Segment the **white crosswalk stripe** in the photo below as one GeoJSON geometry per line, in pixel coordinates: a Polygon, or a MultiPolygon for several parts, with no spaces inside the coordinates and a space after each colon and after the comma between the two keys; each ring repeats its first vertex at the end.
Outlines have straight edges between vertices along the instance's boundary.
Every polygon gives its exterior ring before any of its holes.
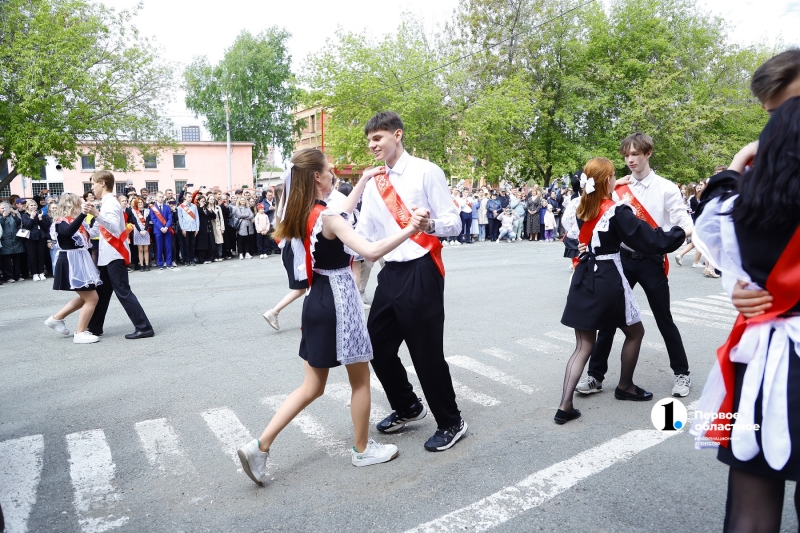
{"type": "Polygon", "coordinates": [[[514,377],[500,370],[465,356],[452,356],[445,359],[448,363],[471,371],[497,382],[517,389],[528,394],[532,394],[538,390],[523,383],[514,377]]]}
{"type": "Polygon", "coordinates": [[[712,301],[716,302],[718,305],[723,304],[727,304],[724,306],[734,309],[736,308],[733,305],[730,297],[726,294],[724,296],[718,295],[708,295],[706,298],[709,303],[712,301]]]}
{"type": "MultiPolygon", "coordinates": [[[[333,457],[336,456],[348,455],[350,446],[348,444],[334,436],[331,431],[326,428],[311,415],[303,411],[292,420],[291,424],[301,430],[302,433],[312,440],[319,446],[325,450],[327,454],[333,457]]],[[[285,398],[284,396],[270,396],[262,400],[262,403],[276,411],[285,398]]]]}
{"type": "MultiPolygon", "coordinates": [[[[569,333],[565,331],[551,331],[544,334],[551,338],[557,339],[569,343],[574,346],[576,341],[574,333],[569,333]]],[[[646,340],[642,342],[642,346],[661,352],[666,353],[666,348],[663,344],[646,340]]],[[[615,337],[615,342],[624,342],[624,334],[617,334],[615,337]]]]}
{"type": "Polygon", "coordinates": [[[528,348],[538,352],[550,354],[558,354],[563,352],[563,347],[544,341],[536,339],[529,338],[527,339],[523,339],[517,340],[517,343],[528,348]]]}
{"type": "Polygon", "coordinates": [[[233,411],[227,408],[217,408],[205,411],[201,415],[210,429],[221,443],[223,452],[231,457],[234,462],[238,467],[238,471],[242,473],[241,463],[237,455],[237,449],[253,439],[250,433],[237,417],[233,411]]]}
{"type": "MultiPolygon", "coordinates": [[[[349,384],[341,383],[327,383],[325,391],[325,396],[329,397],[348,408],[351,406],[351,400],[352,390],[349,384]]],[[[370,424],[376,424],[379,422],[388,414],[387,410],[381,408],[372,401],[370,411],[370,424]]]]}
{"type": "Polygon", "coordinates": [[[482,353],[510,362],[516,360],[518,356],[515,354],[499,348],[492,347],[492,348],[483,349],[482,353]]]}
{"type": "MultiPolygon", "coordinates": [[[[462,399],[473,402],[486,407],[498,405],[502,402],[499,400],[489,395],[476,391],[465,385],[455,380],[451,380],[458,399],[462,399]]],[[[416,371],[413,366],[410,365],[406,367],[407,372],[417,375],[416,371]]]]}
{"type": "Polygon", "coordinates": [[[74,492],[74,504],[83,533],[101,533],[121,526],[127,522],[130,517],[121,515],[122,509],[118,503],[121,497],[113,486],[116,469],[103,429],[98,429],[65,435],[69,456],[70,475],[74,492]]]}
{"type": "Polygon", "coordinates": [[[723,323],[732,324],[735,319],[732,315],[722,315],[708,312],[708,311],[699,310],[686,307],[677,306],[673,306],[670,311],[673,315],[677,314],[685,316],[700,318],[706,320],[719,322],[723,323]]]}
{"type": "Polygon", "coordinates": [[[196,472],[194,467],[187,457],[180,445],[179,439],[173,428],[168,424],[165,418],[136,422],[135,428],[149,462],[162,473],[177,475],[196,472]]]}
{"type": "Polygon", "coordinates": [[[727,317],[734,317],[738,315],[737,312],[727,308],[722,307],[686,301],[672,301],[673,310],[680,308],[686,308],[700,310],[706,312],[706,316],[710,313],[727,317]]]}
{"type": "MultiPolygon", "coordinates": [[[[685,323],[704,326],[716,329],[726,330],[730,330],[730,324],[721,322],[714,322],[707,320],[703,320],[680,315],[673,310],[672,315],[675,322],[685,323]]],[[[644,316],[653,317],[653,313],[648,310],[644,309],[640,312],[644,316]]]]}
{"type": "Polygon", "coordinates": [[[566,342],[571,343],[574,345],[576,341],[576,339],[574,331],[562,330],[564,331],[556,331],[546,332],[545,336],[566,342]]]}
{"type": "Polygon", "coordinates": [[[27,523],[32,509],[35,503],[43,466],[43,458],[44,440],[42,435],[34,435],[0,442],[0,502],[2,506],[5,523],[6,533],[24,533],[28,531],[27,523]]]}

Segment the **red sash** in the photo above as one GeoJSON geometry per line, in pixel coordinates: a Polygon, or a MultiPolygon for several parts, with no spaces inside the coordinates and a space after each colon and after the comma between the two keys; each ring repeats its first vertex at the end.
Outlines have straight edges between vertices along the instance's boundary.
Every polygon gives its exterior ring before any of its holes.
{"type": "MultiPolygon", "coordinates": [[[[407,227],[411,217],[411,213],[399,196],[391,183],[385,173],[374,175],[373,180],[381,197],[395,220],[401,228],[407,227]]],[[[417,232],[409,239],[428,250],[440,273],[444,277],[445,271],[441,255],[442,245],[438,238],[432,235],[421,232],[417,232]]]]}
{"type": "MultiPolygon", "coordinates": [[[[621,185],[616,188],[617,193],[623,201],[627,200],[637,217],[647,223],[653,228],[658,228],[659,226],[641,203],[636,198],[628,185],[621,185]]],[[[669,271],[669,259],[666,254],[664,257],[664,267],[665,275],[668,275],[669,271]]]]}
{"type": "MultiPolygon", "coordinates": [[[[733,400],[735,380],[735,365],[730,359],[731,350],[738,345],[748,325],[770,321],[785,313],[796,305],[800,299],[800,227],[798,227],[767,279],[765,288],[773,297],[772,308],[763,314],[749,319],[740,314],[735,323],[727,341],[717,351],[717,357],[725,386],[726,394],[720,407],[720,415],[719,420],[727,420],[722,416],[733,412],[733,400]]],[[[706,432],[706,437],[719,442],[721,446],[728,447],[729,443],[730,432],[723,429],[714,429],[706,432]]]]}
{"type": "MultiPolygon", "coordinates": [[[[326,206],[321,204],[315,204],[310,213],[307,224],[307,234],[304,240],[304,245],[306,253],[305,262],[307,278],[309,287],[311,287],[313,279],[312,258],[310,246],[311,234],[321,214],[326,208],[326,206]]],[[[291,245],[287,242],[287,246],[291,245]]]]}
{"type": "Polygon", "coordinates": [[[146,221],[144,217],[141,213],[140,211],[136,210],[134,213],[139,221],[139,222],[146,230],[146,221]]]}
{"type": "MultiPolygon", "coordinates": [[[[155,207],[151,208],[150,212],[156,216],[163,227],[167,226],[166,225],[166,221],[162,214],[160,212],[156,204],[155,203],[155,207]]],[[[169,230],[170,234],[174,234],[174,230],[170,227],[169,230]]],[[[193,213],[189,212],[190,215],[193,219],[193,213]]]]}
{"type": "Polygon", "coordinates": [[[183,210],[194,220],[196,220],[196,217],[193,212],[189,209],[183,204],[180,204],[183,210]]]}
{"type": "MultiPolygon", "coordinates": [[[[580,230],[578,239],[580,244],[585,244],[589,250],[589,244],[591,241],[594,230],[597,224],[602,217],[614,203],[613,200],[606,198],[601,203],[598,215],[590,221],[584,221],[580,230]]],[[[575,257],[573,260],[573,266],[577,266],[580,261],[579,257],[575,257]]]]}
{"type": "Polygon", "coordinates": [[[114,235],[101,225],[100,226],[100,233],[106,242],[120,254],[125,261],[126,265],[130,264],[130,251],[125,245],[127,241],[129,230],[125,229],[119,237],[114,236],[114,235]]]}
{"type": "MultiPolygon", "coordinates": [[[[84,239],[87,244],[90,242],[90,237],[85,227],[81,224],[78,231],[83,235],[84,239]]],[[[72,224],[76,218],[73,217],[65,217],[55,220],[55,225],[64,220],[68,224],[72,224]]]]}

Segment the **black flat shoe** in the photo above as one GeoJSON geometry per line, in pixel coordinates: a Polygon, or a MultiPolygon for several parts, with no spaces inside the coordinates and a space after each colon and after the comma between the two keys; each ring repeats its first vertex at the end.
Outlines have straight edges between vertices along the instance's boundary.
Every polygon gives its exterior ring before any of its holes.
{"type": "Polygon", "coordinates": [[[636,393],[635,394],[627,392],[617,387],[614,394],[615,398],[619,400],[642,401],[648,401],[653,399],[653,394],[637,386],[635,386],[636,393]]]}
{"type": "Polygon", "coordinates": [[[554,420],[557,424],[562,425],[569,421],[577,419],[581,417],[581,412],[577,409],[573,408],[571,412],[567,412],[560,409],[558,409],[556,415],[554,416],[554,420]]]}
{"type": "Polygon", "coordinates": [[[137,339],[153,337],[154,335],[154,329],[149,329],[147,330],[137,330],[130,334],[126,334],[125,337],[127,339],[137,339]]]}

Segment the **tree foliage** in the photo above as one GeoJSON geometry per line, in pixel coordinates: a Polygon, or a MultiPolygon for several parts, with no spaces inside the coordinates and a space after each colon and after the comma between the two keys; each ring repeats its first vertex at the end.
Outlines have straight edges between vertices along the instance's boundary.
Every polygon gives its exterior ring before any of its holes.
{"type": "Polygon", "coordinates": [[[53,155],[64,167],[71,168],[80,155],[79,143],[93,143],[100,167],[114,160],[122,161],[126,170],[142,162],[134,156],[148,149],[172,144],[172,127],[161,111],[168,98],[173,81],[171,67],[160,62],[156,48],[131,25],[135,11],[116,12],[99,4],[83,0],[2,0],[0,12],[0,158],[10,160],[13,171],[0,185],[5,186],[18,174],[37,178],[44,156],[53,155]]]}
{"type": "Polygon", "coordinates": [[[207,128],[215,140],[226,140],[226,124],[225,101],[229,103],[231,138],[236,141],[254,141],[254,160],[264,159],[271,145],[277,147],[285,154],[291,153],[293,145],[292,136],[294,129],[293,111],[298,101],[299,92],[296,88],[291,70],[291,58],[285,44],[291,35],[284,30],[274,27],[255,36],[243,30],[218,64],[212,66],[205,56],[197,58],[185,69],[183,87],[186,92],[186,105],[188,109],[205,116],[207,128]]]}

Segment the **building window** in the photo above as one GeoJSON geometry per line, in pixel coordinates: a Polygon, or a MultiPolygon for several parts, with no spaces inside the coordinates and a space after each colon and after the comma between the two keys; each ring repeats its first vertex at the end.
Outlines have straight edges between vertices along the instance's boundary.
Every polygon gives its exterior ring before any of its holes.
{"type": "Polygon", "coordinates": [[[115,185],[115,191],[117,196],[121,195],[125,195],[126,191],[126,182],[116,182],[115,185]]]}
{"type": "Polygon", "coordinates": [[[9,173],[9,171],[8,167],[9,167],[7,159],[1,158],[0,159],[0,180],[4,179],[9,173]]]}
{"type": "Polygon", "coordinates": [[[42,190],[48,189],[48,184],[45,182],[37,181],[39,182],[33,182],[31,183],[33,195],[36,196],[40,194],[42,190]]]}
{"type": "Polygon", "coordinates": [[[181,127],[181,140],[184,142],[200,142],[200,126],[190,126],[188,127],[181,127]]]}
{"type": "Polygon", "coordinates": [[[186,165],[185,154],[173,154],[173,169],[185,169],[186,165]]]}
{"type": "Polygon", "coordinates": [[[90,182],[83,182],[83,191],[84,193],[91,192],[92,190],[92,183],[90,182]]]}
{"type": "Polygon", "coordinates": [[[59,196],[64,193],[64,187],[63,183],[54,183],[49,185],[49,189],[51,197],[52,196],[59,196]]]}
{"type": "Polygon", "coordinates": [[[310,132],[316,132],[316,115],[312,115],[308,118],[310,119],[310,132]]]}
{"type": "Polygon", "coordinates": [[[95,157],[92,155],[82,155],[81,158],[81,170],[95,170],[95,157]]]}
{"type": "Polygon", "coordinates": [[[160,182],[154,181],[146,181],[145,185],[149,193],[154,194],[159,191],[158,190],[158,183],[160,182]]]}
{"type": "Polygon", "coordinates": [[[1,189],[0,190],[0,198],[6,199],[11,196],[11,192],[10,185],[11,184],[7,185],[1,189]]]}
{"type": "Polygon", "coordinates": [[[144,156],[144,168],[147,169],[157,169],[157,157],[158,156],[149,154],[144,156]]]}
{"type": "Polygon", "coordinates": [[[176,193],[182,190],[185,185],[187,184],[187,180],[176,180],[175,183],[175,191],[176,193]]]}

